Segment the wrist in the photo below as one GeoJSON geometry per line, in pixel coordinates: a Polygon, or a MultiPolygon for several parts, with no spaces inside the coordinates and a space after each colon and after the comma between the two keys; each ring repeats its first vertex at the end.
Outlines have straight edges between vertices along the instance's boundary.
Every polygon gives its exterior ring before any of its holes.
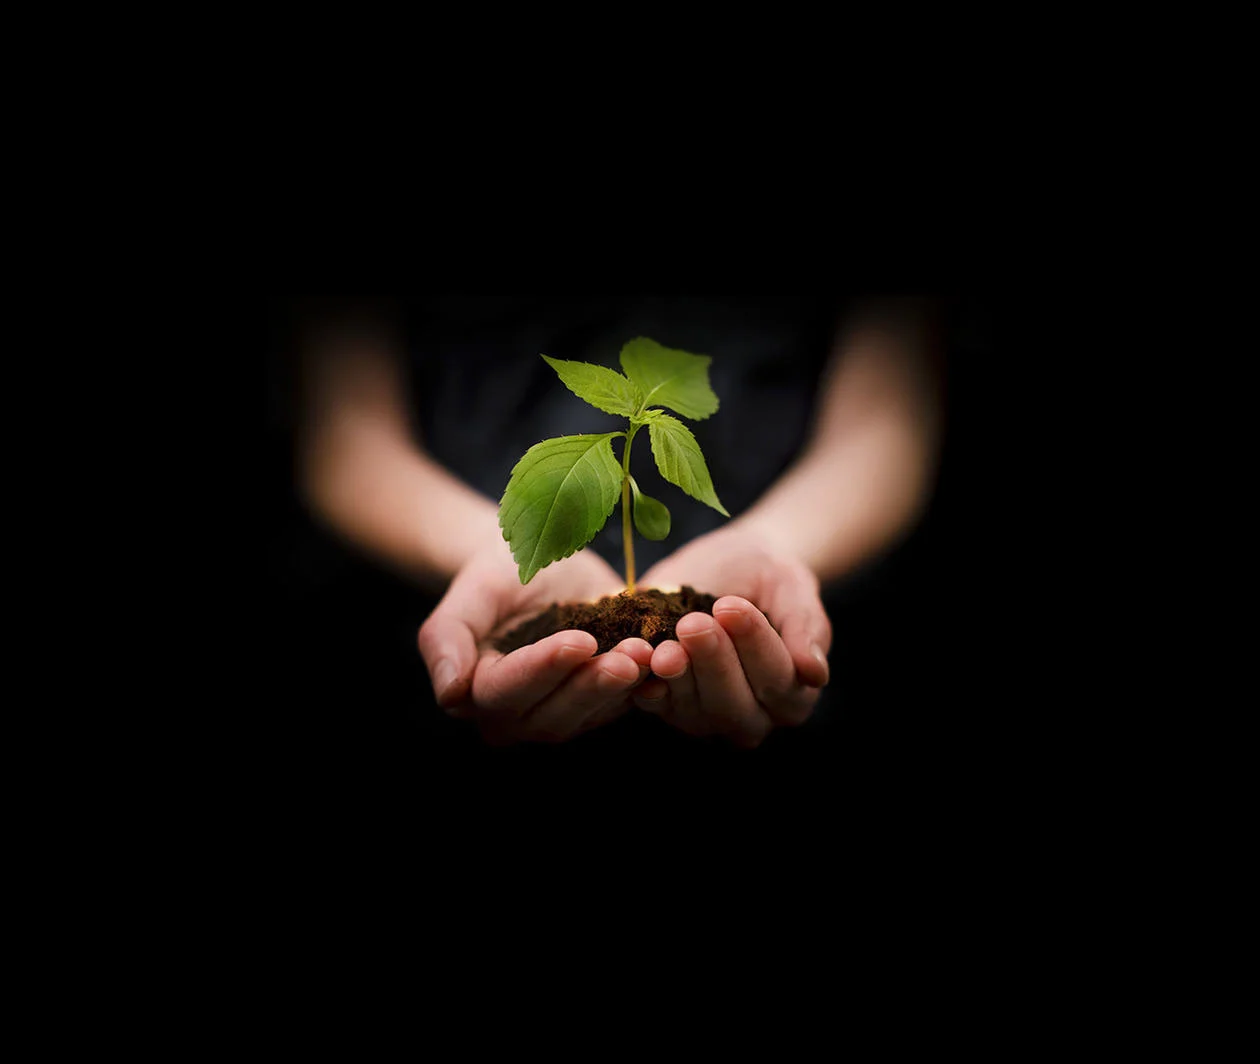
{"type": "Polygon", "coordinates": [[[516,570],[510,547],[504,540],[494,512],[480,514],[462,524],[454,523],[449,526],[452,534],[445,539],[445,553],[451,577],[473,562],[483,563],[492,567],[516,570]]]}
{"type": "Polygon", "coordinates": [[[778,556],[786,555],[803,562],[800,544],[783,521],[775,518],[773,514],[753,510],[738,517],[719,531],[733,536],[737,536],[744,542],[759,548],[770,554],[778,556]]]}

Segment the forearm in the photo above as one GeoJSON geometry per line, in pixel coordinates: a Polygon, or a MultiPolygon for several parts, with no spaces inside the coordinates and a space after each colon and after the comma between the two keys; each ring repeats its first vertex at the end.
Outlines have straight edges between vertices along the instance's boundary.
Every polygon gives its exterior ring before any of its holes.
{"type": "Polygon", "coordinates": [[[912,527],[927,500],[935,471],[941,424],[939,389],[927,350],[932,338],[926,323],[913,319],[867,321],[838,338],[831,369],[825,380],[812,439],[799,459],[751,509],[733,523],[803,560],[824,581],[843,575],[888,547],[912,527]]]}
{"type": "Polygon", "coordinates": [[[495,504],[453,477],[414,445],[371,426],[341,429],[316,443],[307,459],[306,497],[313,510],[338,533],[392,566],[429,585],[441,585],[450,579],[484,541],[501,539],[495,504]]]}
{"type": "Polygon", "coordinates": [[[496,504],[458,480],[423,451],[404,409],[396,364],[387,351],[366,347],[352,350],[329,349],[313,352],[308,362],[302,427],[298,451],[299,478],[306,503],[333,530],[386,564],[427,585],[440,586],[449,580],[484,542],[500,539],[496,504]]]}
{"type": "Polygon", "coordinates": [[[927,457],[922,441],[903,422],[890,418],[874,419],[839,445],[803,456],[751,510],[731,524],[757,532],[760,537],[800,558],[825,582],[846,573],[886,548],[911,526],[925,500],[928,486],[927,457]]]}

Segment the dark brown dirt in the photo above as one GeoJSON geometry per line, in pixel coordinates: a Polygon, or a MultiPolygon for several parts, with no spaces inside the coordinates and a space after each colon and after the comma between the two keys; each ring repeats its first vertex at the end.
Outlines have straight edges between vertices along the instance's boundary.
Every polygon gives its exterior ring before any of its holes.
{"type": "Polygon", "coordinates": [[[675,624],[688,612],[711,613],[716,597],[683,585],[680,591],[667,593],[654,589],[641,589],[632,594],[625,592],[615,596],[607,596],[594,603],[554,603],[541,613],[494,641],[495,648],[505,653],[534,642],[556,632],[572,629],[584,630],[595,636],[598,642],[598,653],[605,653],[626,638],[640,637],[653,646],[675,637],[675,624]]]}

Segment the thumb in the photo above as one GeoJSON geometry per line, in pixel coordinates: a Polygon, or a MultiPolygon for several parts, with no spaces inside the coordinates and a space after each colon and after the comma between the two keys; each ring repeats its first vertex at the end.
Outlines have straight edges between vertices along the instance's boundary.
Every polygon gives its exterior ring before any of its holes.
{"type": "Polygon", "coordinates": [[[798,575],[784,579],[777,588],[774,597],[774,619],[795,666],[799,680],[808,686],[821,688],[828,682],[830,675],[828,656],[832,640],[832,626],[819,596],[816,582],[812,576],[798,575]]]}
{"type": "Polygon", "coordinates": [[[428,670],[438,704],[445,709],[452,709],[467,698],[471,689],[472,678],[478,659],[478,639],[488,634],[495,622],[492,591],[469,574],[460,574],[420,629],[418,635],[418,648],[428,670]]]}

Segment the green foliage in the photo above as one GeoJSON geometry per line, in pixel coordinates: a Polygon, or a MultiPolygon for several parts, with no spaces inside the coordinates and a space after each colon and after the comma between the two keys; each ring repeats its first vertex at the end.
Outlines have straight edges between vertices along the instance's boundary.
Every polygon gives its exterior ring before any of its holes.
{"type": "Polygon", "coordinates": [[[668,415],[661,415],[648,423],[653,453],[658,469],[663,477],[690,495],[726,516],[730,516],[717,497],[699,445],[691,431],[679,420],[668,415]]]}
{"type": "MultiPolygon", "coordinates": [[[[661,406],[693,419],[704,419],[717,411],[720,403],[708,380],[709,357],[666,348],[652,340],[640,337],[625,344],[619,356],[625,375],[606,367],[542,356],[574,394],[602,411],[629,418],[628,430],[603,434],[557,437],[532,446],[514,467],[500,505],[499,522],[525,585],[544,567],[586,546],[606,523],[620,493],[625,500],[633,493],[633,524],[646,539],[661,540],[669,534],[670,512],[661,502],[642,493],[629,472],[630,449],[638,429],[646,425],[657,466],[663,477],[691,496],[729,517],[717,496],[697,440],[683,422],[665,413],[661,406]],[[621,464],[613,456],[611,440],[626,437],[621,464]]],[[[634,584],[629,513],[625,517],[628,584],[634,584]]]]}
{"type": "Polygon", "coordinates": [[[621,491],[622,470],[611,450],[611,438],[625,433],[557,437],[532,446],[514,467],[500,507],[500,524],[517,563],[522,584],[527,584],[539,570],[585,546],[600,530],[612,512],[621,491]]]}
{"type": "Polygon", "coordinates": [[[644,406],[658,404],[694,420],[702,420],[714,414],[719,408],[719,400],[709,384],[708,373],[711,358],[666,348],[650,339],[640,338],[625,344],[620,355],[620,362],[626,374],[642,392],[644,406]]]}
{"type": "Polygon", "coordinates": [[[554,359],[543,354],[544,360],[554,368],[567,388],[580,398],[606,413],[630,417],[643,407],[644,401],[639,389],[623,375],[609,368],[580,362],[554,359]]]}
{"type": "Polygon", "coordinates": [[[655,541],[663,540],[668,536],[671,525],[671,516],[667,507],[662,503],[642,493],[632,475],[629,479],[634,499],[634,523],[639,532],[647,539],[655,541]]]}

